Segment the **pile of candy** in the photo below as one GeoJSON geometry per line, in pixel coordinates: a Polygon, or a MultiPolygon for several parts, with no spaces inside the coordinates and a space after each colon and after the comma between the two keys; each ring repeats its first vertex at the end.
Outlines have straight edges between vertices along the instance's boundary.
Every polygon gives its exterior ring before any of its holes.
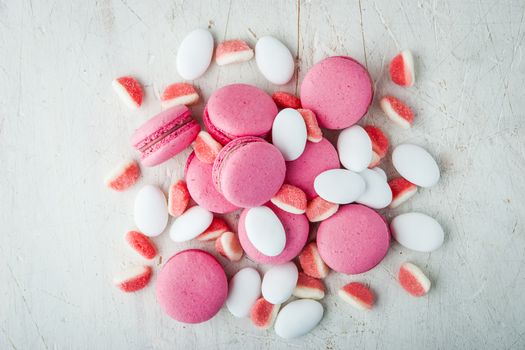
{"type": "MultiPolygon", "coordinates": [[[[198,91],[189,83],[176,83],[167,87],[161,96],[162,112],[149,120],[132,135],[131,142],[140,154],[140,163],[147,168],[165,162],[191,145],[194,151],[187,160],[183,178],[169,186],[168,201],[157,186],[145,185],[136,196],[134,214],[137,231],[127,232],[126,241],[142,258],[153,259],[158,252],[151,238],[165,232],[170,216],[175,217],[168,232],[173,241],[215,241],[216,252],[231,262],[239,261],[245,255],[256,263],[274,265],[262,276],[251,267],[240,270],[228,281],[223,268],[216,258],[204,250],[190,249],[174,254],[161,268],[156,283],[157,300],[163,310],[175,320],[186,323],[198,323],[211,319],[223,305],[236,317],[250,317],[256,327],[267,329],[273,325],[277,334],[285,338],[301,336],[316,327],[325,311],[319,300],[325,296],[324,279],[330,270],[351,275],[367,272],[381,262],[389,249],[391,235],[401,245],[414,251],[429,252],[442,246],[444,233],[439,223],[425,214],[414,212],[399,215],[388,224],[376,210],[400,205],[414,195],[419,187],[426,188],[435,185],[441,176],[438,165],[426,150],[414,144],[400,144],[393,149],[392,162],[400,176],[389,181],[384,171],[377,166],[387,154],[389,143],[381,129],[371,125],[362,127],[355,124],[366,114],[373,99],[373,86],[368,71],[351,57],[337,56],[324,59],[310,69],[302,81],[300,98],[280,90],[270,95],[255,86],[244,84],[227,85],[213,92],[206,104],[202,119],[207,131],[203,131],[186,106],[199,102],[198,91]],[[242,210],[236,232],[232,231],[220,215],[242,210]],[[341,130],[335,147],[323,137],[323,128],[341,130]],[[315,240],[308,242],[311,223],[319,223],[315,240]],[[191,198],[197,205],[190,206],[191,198]]],[[[177,56],[177,72],[186,80],[196,79],[205,73],[212,59],[214,48],[213,38],[208,31],[199,29],[188,34],[181,44],[177,56]]],[[[295,68],[293,57],[284,44],[272,37],[262,37],[256,43],[255,56],[259,71],[273,84],[285,84],[292,78],[295,68]]],[[[431,282],[417,266],[407,261],[399,269],[399,283],[410,295],[423,296],[429,291],[431,282]]],[[[231,40],[219,44],[215,50],[215,63],[222,65],[250,60],[255,53],[243,40],[231,40]]],[[[337,292],[343,300],[358,309],[373,309],[375,296],[368,285],[352,281],[337,292]]],[[[411,127],[415,115],[409,107],[393,95],[380,98],[380,105],[387,117],[404,129],[411,127]]],[[[415,80],[412,54],[404,50],[390,62],[390,77],[398,86],[411,87],[415,80]]],[[[137,182],[141,172],[139,164],[132,160],[118,167],[107,179],[107,186],[121,192],[137,182]]],[[[143,98],[142,86],[132,77],[120,77],[113,84],[118,94],[130,108],[139,108],[143,98]]],[[[147,285],[153,273],[152,267],[143,266],[129,271],[114,282],[125,292],[137,291],[147,285]]]]}

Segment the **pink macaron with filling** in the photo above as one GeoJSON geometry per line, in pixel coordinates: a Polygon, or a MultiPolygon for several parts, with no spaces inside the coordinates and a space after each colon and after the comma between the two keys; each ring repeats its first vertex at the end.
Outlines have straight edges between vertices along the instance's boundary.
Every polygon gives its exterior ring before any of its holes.
{"type": "Polygon", "coordinates": [[[304,247],[308,238],[309,230],[309,222],[304,214],[292,214],[278,208],[270,202],[265,205],[273,210],[281,222],[284,228],[286,236],[286,244],[284,249],[278,256],[266,256],[257,250],[248,239],[245,227],[245,219],[249,209],[243,210],[239,219],[238,228],[238,234],[241,245],[248,257],[254,261],[260,263],[273,265],[286,263],[297,257],[304,247]]]}
{"type": "Polygon", "coordinates": [[[365,272],[376,266],[385,256],[388,250],[390,242],[390,233],[386,221],[375,211],[365,206],[357,204],[342,205],[338,212],[321,223],[318,229],[316,241],[319,253],[322,259],[329,267],[338,272],[349,274],[357,274],[365,272]]]}
{"type": "Polygon", "coordinates": [[[229,202],[239,207],[246,208],[259,206],[269,201],[272,197],[281,187],[285,178],[286,168],[284,159],[280,151],[273,145],[260,138],[247,136],[235,139],[222,148],[215,160],[213,165],[212,176],[215,187],[229,202]]]}
{"type": "Polygon", "coordinates": [[[309,70],[303,80],[301,87],[301,101],[303,108],[313,110],[320,126],[330,129],[341,129],[346,128],[358,122],[367,112],[373,97],[373,85],[369,74],[365,67],[351,57],[343,56],[333,56],[320,61],[309,70]]]}
{"type": "Polygon", "coordinates": [[[141,163],[145,166],[154,166],[163,163],[179,153],[191,144],[195,139],[200,131],[200,127],[196,120],[192,118],[190,110],[185,105],[177,105],[162,112],[152,118],[135,131],[132,137],[132,144],[141,154],[141,163]]]}
{"type": "Polygon", "coordinates": [[[211,136],[224,145],[235,138],[243,136],[250,136],[265,137],[271,129],[274,120],[278,112],[277,106],[271,97],[264,91],[254,86],[245,84],[232,84],[223,87],[215,91],[210,97],[205,108],[203,115],[203,121],[211,136]]]}
{"type": "Polygon", "coordinates": [[[319,143],[307,142],[305,149],[301,156],[297,159],[286,163],[287,169],[285,182],[300,188],[305,192],[310,199],[317,196],[314,186],[314,181],[317,176],[325,170],[340,168],[339,158],[336,149],[328,140],[323,138],[319,143]]]}
{"type": "Polygon", "coordinates": [[[233,212],[239,208],[226,200],[215,188],[212,179],[212,171],[213,165],[202,162],[196,157],[194,151],[188,158],[184,172],[186,184],[191,197],[197,204],[212,212],[221,214],[233,212]]]}
{"type": "Polygon", "coordinates": [[[211,319],[222,307],[227,297],[228,291],[228,284],[226,275],[220,263],[210,254],[204,251],[196,249],[182,251],[171,257],[163,266],[156,281],[156,292],[157,300],[164,312],[177,321],[187,323],[200,323],[211,319]]]}

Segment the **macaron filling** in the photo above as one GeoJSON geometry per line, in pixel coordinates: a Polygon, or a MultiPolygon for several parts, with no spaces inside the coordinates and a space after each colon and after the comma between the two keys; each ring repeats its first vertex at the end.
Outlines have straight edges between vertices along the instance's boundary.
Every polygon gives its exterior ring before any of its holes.
{"type": "Polygon", "coordinates": [[[141,157],[144,158],[172,140],[177,136],[194,126],[197,123],[188,112],[182,119],[177,118],[170,122],[164,125],[135,145],[136,148],[142,153],[141,157]]]}

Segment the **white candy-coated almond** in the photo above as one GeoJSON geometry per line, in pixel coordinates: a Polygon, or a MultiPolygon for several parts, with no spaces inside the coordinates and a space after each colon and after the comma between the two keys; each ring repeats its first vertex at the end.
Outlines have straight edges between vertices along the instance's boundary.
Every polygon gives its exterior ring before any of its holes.
{"type": "Polygon", "coordinates": [[[189,33],[183,40],[178,49],[176,61],[177,71],[182,78],[186,80],[193,80],[198,78],[204,74],[209,66],[212,58],[214,43],[213,37],[209,31],[204,29],[196,29],[189,33]]]}
{"type": "Polygon", "coordinates": [[[337,148],[341,164],[347,169],[357,172],[360,172],[368,167],[372,159],[372,142],[366,131],[360,125],[355,125],[343,130],[340,134],[337,141],[337,148]]]}
{"type": "Polygon", "coordinates": [[[278,265],[273,267],[264,274],[261,288],[263,297],[269,302],[273,304],[281,304],[290,298],[296,286],[298,278],[298,270],[296,266],[292,261],[284,264],[278,265]]]}
{"type": "Polygon", "coordinates": [[[134,217],[135,223],[138,229],[147,236],[157,236],[163,232],[166,227],[168,220],[168,213],[166,199],[164,194],[158,187],[151,185],[145,185],[138,193],[135,199],[134,212],[134,217]]]}
{"type": "Polygon", "coordinates": [[[226,305],[229,311],[236,317],[242,318],[248,316],[251,308],[255,302],[259,297],[261,293],[261,279],[259,274],[255,269],[248,267],[237,272],[231,279],[229,283],[229,290],[226,305]]]}
{"type": "Polygon", "coordinates": [[[411,144],[402,144],[395,148],[392,155],[392,161],[395,168],[401,176],[418,186],[423,187],[432,187],[440,180],[440,170],[435,160],[426,150],[419,146],[411,144]]]}
{"type": "Polygon", "coordinates": [[[366,186],[364,179],[358,174],[349,170],[343,169],[332,169],[323,172],[316,177],[314,181],[314,187],[316,192],[319,196],[327,201],[338,204],[347,204],[353,202],[357,199],[364,193],[366,186]]]}
{"type": "Polygon", "coordinates": [[[283,251],[286,244],[286,234],[283,225],[275,213],[269,208],[265,206],[256,207],[248,209],[245,219],[245,227],[247,236],[252,245],[261,253],[267,256],[277,256],[283,251]]]}
{"type": "Polygon", "coordinates": [[[393,219],[390,224],[392,235],[397,242],[403,246],[409,249],[421,252],[430,252],[436,250],[443,244],[444,238],[444,232],[440,224],[433,218],[424,214],[416,212],[412,212],[408,213],[402,214],[393,219]]]}
{"type": "Polygon", "coordinates": [[[282,42],[275,38],[270,36],[266,36],[260,38],[257,42],[255,49],[256,62],[259,69],[263,76],[273,84],[282,85],[290,81],[293,75],[295,63],[291,53],[288,49],[282,42]]]}
{"type": "Polygon", "coordinates": [[[305,148],[307,139],[307,129],[303,118],[297,110],[290,108],[286,108],[279,112],[274,120],[272,130],[272,143],[282,152],[285,161],[291,161],[295,160],[301,156],[305,148]]]}
{"type": "Polygon", "coordinates": [[[184,242],[193,239],[206,230],[210,225],[213,219],[213,214],[204,208],[199,206],[194,206],[185,211],[185,212],[174,221],[170,229],[170,238],[176,242],[184,242]]]}
{"type": "Polygon", "coordinates": [[[295,338],[306,334],[315,328],[319,323],[323,317],[324,311],[322,304],[314,300],[308,299],[299,299],[291,302],[281,309],[277,317],[274,327],[277,335],[286,339],[295,338]]]}
{"type": "Polygon", "coordinates": [[[390,187],[383,176],[379,173],[371,169],[365,169],[359,173],[365,181],[366,185],[366,189],[364,193],[355,201],[358,203],[363,204],[371,208],[376,209],[381,209],[387,207],[391,203],[392,199],[392,192],[390,187]]]}

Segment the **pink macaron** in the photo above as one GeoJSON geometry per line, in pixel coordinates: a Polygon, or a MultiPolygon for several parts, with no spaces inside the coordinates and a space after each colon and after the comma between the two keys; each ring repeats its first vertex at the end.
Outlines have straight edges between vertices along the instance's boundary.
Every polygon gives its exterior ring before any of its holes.
{"type": "Polygon", "coordinates": [[[304,214],[292,214],[278,208],[270,202],[265,205],[273,210],[281,222],[284,228],[286,236],[286,244],[284,249],[278,256],[266,256],[257,250],[248,239],[244,223],[248,209],[243,210],[239,219],[238,228],[238,234],[241,245],[248,257],[254,261],[260,263],[273,265],[286,263],[297,257],[304,247],[308,238],[309,230],[309,222],[304,214]]]}
{"type": "Polygon", "coordinates": [[[243,136],[250,136],[265,137],[271,129],[274,119],[278,112],[277,106],[271,97],[264,91],[254,86],[245,84],[232,84],[223,87],[215,91],[210,97],[205,108],[203,115],[203,121],[211,136],[224,145],[235,138],[243,136]]]}
{"type": "Polygon", "coordinates": [[[343,56],[335,56],[326,58],[315,65],[308,71],[301,85],[301,101],[303,108],[312,110],[316,115],[320,126],[330,129],[341,129],[346,128],[358,122],[367,112],[373,97],[373,85],[367,69],[351,57],[343,56]]]}
{"type": "Polygon", "coordinates": [[[187,161],[184,173],[187,187],[192,199],[199,205],[212,212],[221,214],[233,212],[239,208],[226,200],[215,188],[212,179],[212,171],[213,165],[202,162],[195,155],[195,153],[191,153],[187,161]]]}
{"type": "Polygon", "coordinates": [[[246,208],[259,206],[269,201],[272,197],[281,187],[285,178],[286,168],[284,159],[280,151],[273,145],[258,137],[247,136],[235,139],[222,148],[215,160],[213,165],[212,176],[215,187],[229,202],[239,207],[246,208]]]}
{"type": "Polygon", "coordinates": [[[191,113],[187,107],[183,105],[177,105],[162,112],[152,118],[135,131],[132,137],[132,144],[141,154],[141,163],[145,166],[154,166],[166,161],[179,153],[191,144],[197,136],[200,130],[199,124],[192,118],[191,113]]]}
{"type": "Polygon", "coordinates": [[[326,170],[340,168],[339,158],[336,150],[332,144],[324,138],[318,143],[307,142],[305,149],[301,156],[296,160],[286,163],[287,169],[285,182],[300,188],[305,192],[310,199],[317,196],[314,186],[314,180],[319,174],[326,170]]]}
{"type": "Polygon", "coordinates": [[[162,309],[171,317],[179,322],[190,323],[200,323],[211,319],[220,309],[226,300],[228,292],[228,284],[226,275],[220,263],[210,254],[204,251],[196,249],[190,249],[178,253],[170,258],[161,269],[156,282],[156,291],[157,299],[162,309]]]}
{"type": "Polygon", "coordinates": [[[338,272],[349,274],[358,274],[368,271],[378,264],[385,256],[388,250],[390,242],[390,233],[386,221],[375,211],[365,206],[356,204],[341,206],[338,212],[320,224],[317,234],[317,245],[319,253],[322,259],[329,267],[338,272]]]}

